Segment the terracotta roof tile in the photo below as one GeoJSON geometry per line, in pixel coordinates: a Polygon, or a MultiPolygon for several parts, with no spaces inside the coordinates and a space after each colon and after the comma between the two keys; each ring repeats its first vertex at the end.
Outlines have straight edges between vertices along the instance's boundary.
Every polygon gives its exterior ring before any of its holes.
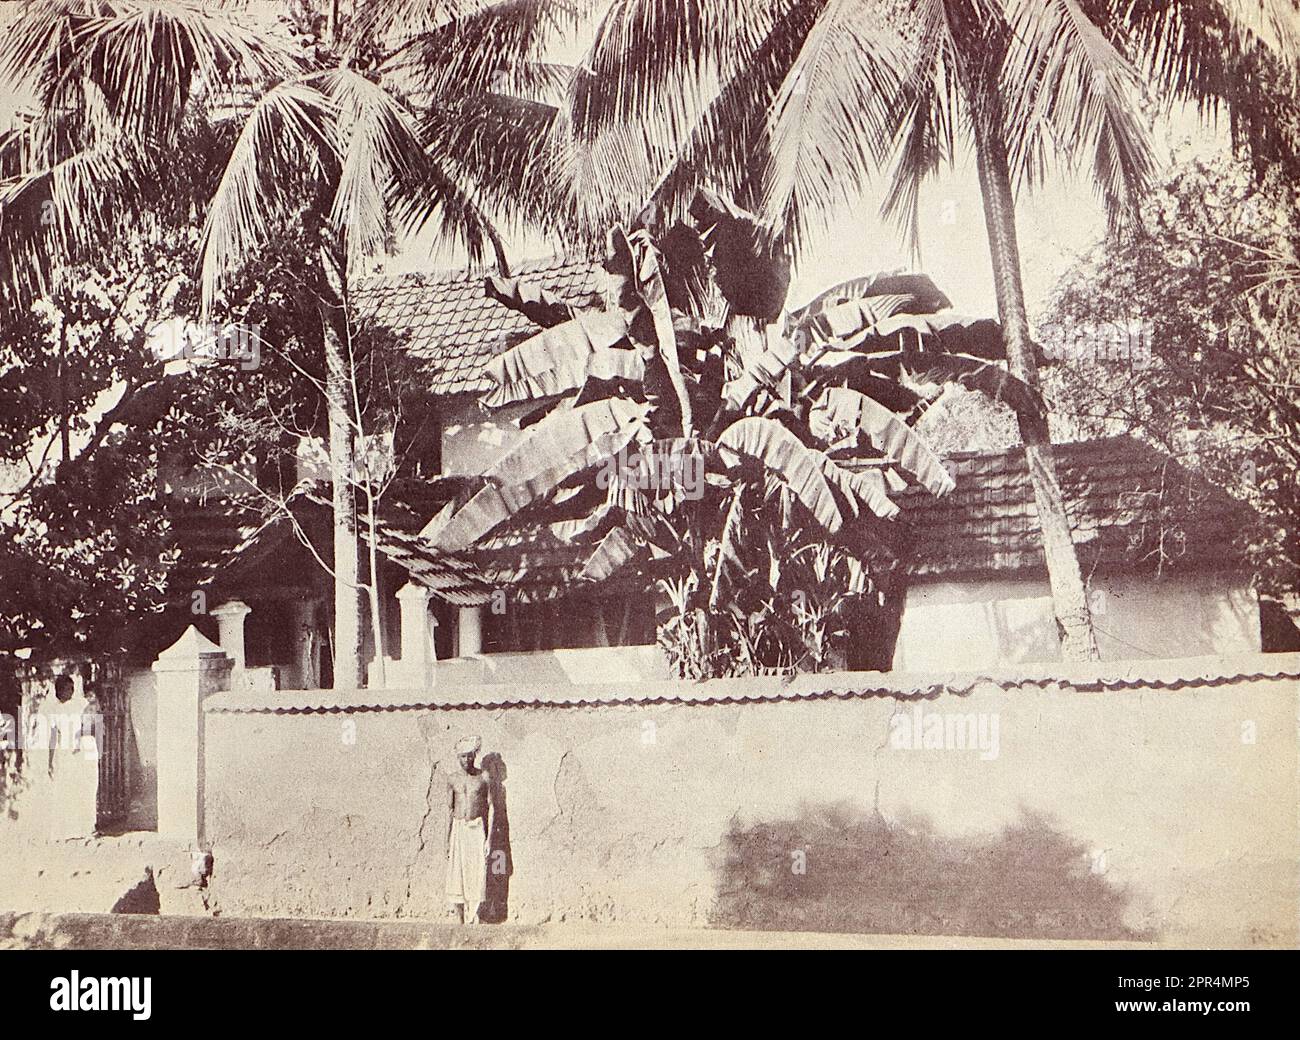
{"type": "MultiPolygon", "coordinates": [[[[405,339],[408,351],[429,363],[430,389],[437,394],[481,392],[489,388],[484,373],[488,362],[501,348],[504,336],[514,343],[539,330],[530,320],[485,295],[483,275],[461,274],[364,279],[351,294],[359,314],[405,339]]],[[[599,264],[583,260],[542,260],[522,264],[513,274],[574,302],[599,290],[599,264]]]]}
{"type": "MultiPolygon", "coordinates": [[[[1176,570],[1237,566],[1242,557],[1237,538],[1253,517],[1249,508],[1210,485],[1164,453],[1127,436],[1055,445],[1059,476],[1084,568],[1153,567],[1176,570]]],[[[901,495],[902,519],[914,535],[918,574],[936,576],[1045,569],[1036,513],[1023,447],[995,453],[961,453],[944,459],[957,487],[941,500],[917,488],[901,495]]]]}

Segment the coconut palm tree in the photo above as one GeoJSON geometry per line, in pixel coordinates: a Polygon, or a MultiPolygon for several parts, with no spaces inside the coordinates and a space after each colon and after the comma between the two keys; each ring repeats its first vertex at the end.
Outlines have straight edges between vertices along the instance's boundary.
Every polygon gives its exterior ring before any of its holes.
{"type": "MultiPolygon", "coordinates": [[[[1229,106],[1237,138],[1263,154],[1295,156],[1295,145],[1267,125],[1274,100],[1249,72],[1266,64],[1293,85],[1298,46],[1294,0],[714,0],[615,0],[573,82],[563,128],[572,141],[573,185],[585,195],[582,213],[596,225],[627,218],[645,196],[670,216],[682,211],[699,183],[718,185],[763,217],[775,248],[797,253],[843,202],[855,199],[882,166],[894,165],[885,206],[915,244],[919,185],[952,156],[963,132],[975,148],[998,305],[1010,371],[1038,397],[1038,372],[1023,295],[1014,210],[1016,186],[1034,182],[1051,162],[1084,159],[1115,223],[1127,219],[1149,179],[1152,160],[1132,98],[1148,82],[1164,103],[1192,102],[1208,114],[1229,106]]],[[[1063,650],[1069,658],[1096,658],[1096,642],[1041,403],[1017,414],[1029,464],[1063,650]]]]}
{"type": "MultiPolygon", "coordinates": [[[[144,233],[151,216],[170,201],[151,190],[157,172],[188,139],[183,129],[195,120],[215,124],[223,147],[207,158],[218,175],[202,221],[200,287],[205,311],[219,302],[224,280],[292,218],[303,220],[319,260],[303,281],[318,304],[326,365],[325,386],[334,499],[335,684],[347,687],[360,681],[360,587],[353,483],[356,430],[348,315],[349,285],[367,259],[382,251],[396,229],[414,234],[427,225],[463,244],[473,262],[490,248],[503,269],[507,260],[495,223],[503,205],[544,218],[558,211],[537,174],[538,147],[556,110],[541,99],[563,73],[534,59],[550,35],[572,24],[574,12],[559,0],[444,3],[370,3],[358,5],[348,32],[333,4],[321,39],[309,5],[297,5],[291,34],[251,28],[217,7],[114,0],[40,0],[25,6],[0,43],[0,77],[34,99],[35,119],[20,132],[0,141],[0,155],[23,148],[38,158],[37,169],[0,183],[0,251],[7,277],[0,289],[0,309],[25,309],[66,264],[92,255],[107,235],[144,233]]],[[[371,617],[378,633],[377,598],[372,586],[371,617]]]]}

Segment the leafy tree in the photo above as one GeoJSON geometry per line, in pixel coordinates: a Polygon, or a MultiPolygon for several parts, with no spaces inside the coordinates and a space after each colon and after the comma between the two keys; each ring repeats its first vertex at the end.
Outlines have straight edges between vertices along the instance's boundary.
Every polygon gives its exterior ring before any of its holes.
{"type": "Polygon", "coordinates": [[[175,230],[148,243],[117,248],[96,267],[83,265],[64,273],[57,288],[0,333],[0,458],[7,471],[0,499],[0,652],[62,653],[131,650],[130,628],[164,607],[175,593],[168,581],[180,555],[165,485],[170,469],[198,451],[223,452],[211,416],[216,407],[239,399],[247,374],[236,361],[199,366],[160,354],[154,330],[184,310],[184,271],[195,255],[196,228],[175,230]]]}
{"type": "Polygon", "coordinates": [[[1056,416],[1085,437],[1129,432],[1150,441],[1257,508],[1263,521],[1258,530],[1246,532],[1262,592],[1285,595],[1300,590],[1300,417],[1296,382],[1300,359],[1300,193],[1278,167],[1258,182],[1245,161],[1184,161],[1144,204],[1144,231],[1100,243],[1064,277],[1039,327],[1056,360],[1046,380],[1056,416]]]}
{"type": "Polygon", "coordinates": [[[396,223],[412,231],[430,222],[463,240],[474,260],[488,242],[504,260],[491,215],[502,199],[521,199],[547,214],[546,193],[522,190],[535,184],[537,128],[548,123],[551,110],[528,96],[554,82],[556,73],[531,59],[549,33],[572,22],[571,9],[555,0],[515,0],[466,8],[418,3],[360,5],[347,29],[333,4],[321,37],[310,7],[295,6],[293,35],[251,30],[220,9],[111,0],[47,0],[26,5],[0,44],[0,74],[36,97],[37,117],[3,147],[36,155],[39,168],[5,184],[0,196],[0,255],[10,276],[0,288],[0,311],[20,314],[41,294],[57,267],[82,260],[157,211],[151,175],[176,156],[186,121],[199,120],[227,131],[203,156],[221,176],[204,210],[200,288],[204,312],[220,306],[224,281],[306,209],[308,234],[317,254],[315,296],[325,357],[333,480],[336,685],[359,681],[358,556],[353,491],[346,477],[353,469],[346,307],[350,281],[366,258],[384,249],[396,223]]]}

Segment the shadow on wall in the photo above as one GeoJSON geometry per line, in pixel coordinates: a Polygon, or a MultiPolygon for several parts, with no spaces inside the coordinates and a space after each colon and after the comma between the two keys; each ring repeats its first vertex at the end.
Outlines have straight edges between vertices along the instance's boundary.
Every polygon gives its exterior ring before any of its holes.
{"type": "Polygon", "coordinates": [[[489,842],[484,904],[481,910],[481,919],[486,923],[501,923],[508,919],[509,882],[513,869],[506,790],[507,768],[500,753],[493,752],[484,756],[479,765],[490,781],[490,797],[493,809],[493,822],[489,842]]]}
{"type": "Polygon", "coordinates": [[[889,934],[933,934],[1024,938],[1136,940],[1153,938],[1123,925],[1126,896],[1094,871],[1086,847],[1054,828],[1043,816],[1027,813],[997,836],[951,838],[940,835],[926,818],[910,815],[892,822],[854,805],[802,806],[798,817],[741,828],[735,821],[724,838],[715,908],[710,922],[714,927],[889,934]]]}

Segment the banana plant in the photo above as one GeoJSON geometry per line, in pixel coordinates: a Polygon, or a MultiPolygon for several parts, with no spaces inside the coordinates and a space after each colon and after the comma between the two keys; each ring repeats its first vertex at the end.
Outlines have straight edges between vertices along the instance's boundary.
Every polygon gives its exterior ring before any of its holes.
{"type": "Polygon", "coordinates": [[[472,558],[477,545],[503,531],[548,524],[551,535],[583,548],[583,580],[598,582],[635,576],[648,586],[658,580],[672,607],[661,634],[673,644],[681,675],[727,674],[741,657],[755,666],[826,667],[841,629],[826,611],[792,612],[772,599],[789,591],[779,577],[782,565],[819,546],[838,555],[806,579],[817,586],[853,579],[853,597],[875,594],[866,560],[897,552],[897,492],[914,485],[940,496],[953,489],[952,478],[912,425],[950,382],[981,389],[1018,409],[1037,400],[1000,366],[1001,332],[995,321],[953,315],[944,295],[925,274],[889,273],[853,279],[782,315],[771,301],[774,291],[784,297],[789,275],[755,217],[714,196],[701,196],[690,221],[664,229],[648,224],[610,231],[601,297],[568,302],[514,280],[489,277],[486,292],[543,327],[493,360],[484,407],[534,402],[529,426],[474,487],[448,504],[420,535],[433,552],[472,558]],[[791,652],[791,638],[775,639],[781,650],[765,653],[754,620],[803,632],[806,653],[791,652]],[[757,337],[735,335],[737,316],[762,324],[757,337]]]}

